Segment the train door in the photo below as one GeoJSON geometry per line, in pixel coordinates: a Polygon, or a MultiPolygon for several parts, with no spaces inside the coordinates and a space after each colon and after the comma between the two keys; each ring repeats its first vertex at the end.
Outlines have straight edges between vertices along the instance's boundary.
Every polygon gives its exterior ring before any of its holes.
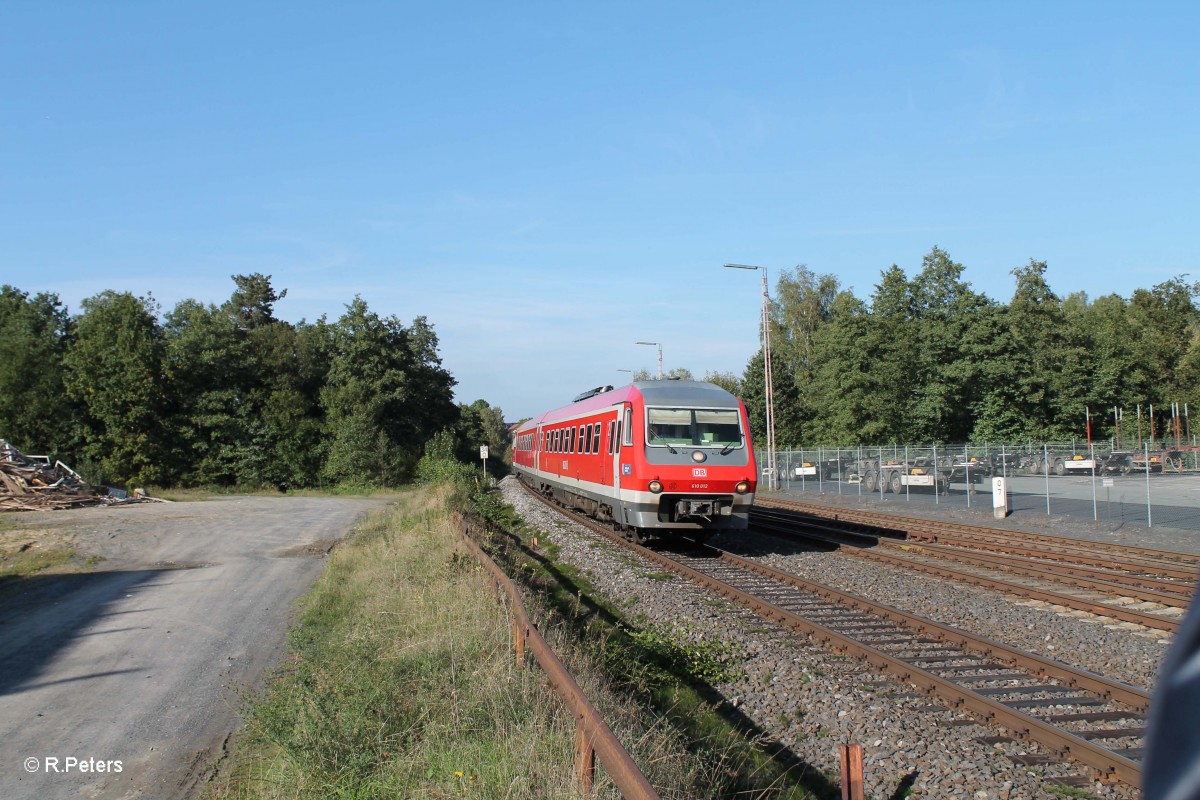
{"type": "Polygon", "coordinates": [[[600,482],[607,486],[617,486],[615,471],[612,465],[616,458],[615,446],[616,440],[616,423],[617,419],[615,415],[601,421],[601,438],[600,451],[601,459],[600,482]]]}
{"type": "Polygon", "coordinates": [[[539,478],[544,468],[544,454],[546,449],[547,439],[547,432],[539,425],[537,431],[538,442],[537,451],[535,455],[535,466],[539,478]]]}
{"type": "Polygon", "coordinates": [[[612,447],[612,470],[615,501],[614,510],[620,522],[627,523],[622,492],[622,476],[624,469],[623,462],[631,464],[631,444],[632,404],[624,403],[619,408],[619,415],[616,421],[615,430],[615,437],[612,447]]]}

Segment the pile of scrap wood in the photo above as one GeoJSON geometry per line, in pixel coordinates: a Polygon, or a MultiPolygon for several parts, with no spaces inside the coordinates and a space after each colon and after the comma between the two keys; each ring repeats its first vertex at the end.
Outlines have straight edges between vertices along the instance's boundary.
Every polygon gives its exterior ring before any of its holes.
{"type": "Polygon", "coordinates": [[[43,510],[69,508],[85,505],[133,502],[147,498],[139,490],[131,497],[122,491],[90,486],[81,476],[60,461],[51,462],[47,456],[27,456],[3,439],[0,439],[0,511],[19,510],[43,510]]]}

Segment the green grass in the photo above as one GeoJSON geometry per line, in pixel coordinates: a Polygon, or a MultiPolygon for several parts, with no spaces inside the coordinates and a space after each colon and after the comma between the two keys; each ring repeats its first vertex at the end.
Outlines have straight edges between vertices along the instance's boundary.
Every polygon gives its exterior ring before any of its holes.
{"type": "MultiPolygon", "coordinates": [[[[581,798],[573,779],[574,722],[530,656],[525,667],[516,665],[510,644],[511,621],[484,586],[479,568],[459,544],[446,510],[447,493],[400,493],[391,511],[374,516],[333,553],[326,573],[302,601],[299,619],[290,637],[290,654],[263,694],[251,702],[246,723],[206,794],[210,798],[581,798]]],[[[737,667],[737,655],[719,642],[697,646],[686,631],[632,626],[619,618],[620,606],[598,599],[579,571],[553,560],[558,548],[532,546],[533,531],[524,530],[510,509],[489,493],[477,502],[494,525],[520,530],[525,549],[509,549],[525,556],[505,567],[537,593],[525,601],[543,633],[665,800],[689,798],[813,798],[812,794],[747,731],[718,711],[721,701],[703,686],[737,667]]],[[[598,760],[594,798],[620,797],[598,760]]],[[[489,547],[499,551],[509,537],[493,533],[489,547]]]]}
{"type": "MultiPolygon", "coordinates": [[[[26,546],[24,550],[19,546],[8,546],[0,541],[0,597],[4,596],[21,584],[22,581],[47,570],[51,570],[71,564],[75,557],[74,547],[62,547],[44,548],[36,546],[26,546]]],[[[91,567],[90,563],[85,562],[84,567],[91,567]]]]}
{"type": "Polygon", "coordinates": [[[806,766],[792,763],[740,717],[711,688],[711,684],[738,677],[740,658],[735,649],[720,641],[699,641],[682,625],[671,631],[649,623],[643,615],[631,613],[624,600],[610,600],[595,590],[582,572],[572,565],[553,561],[528,547],[536,532],[525,528],[512,511],[489,518],[493,525],[508,529],[512,536],[493,534],[490,549],[510,574],[521,577],[545,605],[543,630],[559,650],[571,653],[573,672],[590,676],[585,688],[607,721],[617,720],[618,737],[635,743],[630,752],[664,797],[752,798],[807,798],[830,795],[834,788],[828,780],[806,766]],[[663,786],[673,787],[676,793],[664,792],[663,786]]]}
{"type": "Polygon", "coordinates": [[[33,547],[22,551],[18,550],[0,554],[0,580],[12,578],[25,578],[39,573],[45,570],[70,563],[75,554],[74,548],[67,547],[46,549],[33,547]]]}
{"type": "Polygon", "coordinates": [[[673,573],[669,572],[657,571],[655,572],[643,573],[642,577],[649,580],[660,581],[668,581],[675,580],[677,576],[673,573]]]}
{"type": "Polygon", "coordinates": [[[301,617],[290,638],[291,653],[263,697],[252,705],[243,734],[210,794],[217,798],[518,797],[576,797],[571,783],[574,727],[538,671],[516,666],[509,646],[509,624],[500,605],[484,589],[477,563],[460,549],[441,496],[401,493],[393,510],[373,517],[350,541],[335,550],[325,575],[303,600],[301,617]]]}

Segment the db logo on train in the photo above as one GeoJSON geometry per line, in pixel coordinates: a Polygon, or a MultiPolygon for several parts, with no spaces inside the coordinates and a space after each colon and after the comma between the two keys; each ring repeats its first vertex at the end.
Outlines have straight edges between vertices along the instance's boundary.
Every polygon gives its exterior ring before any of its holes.
{"type": "Polygon", "coordinates": [[[693,477],[706,477],[707,473],[706,468],[693,468],[693,477]]]}

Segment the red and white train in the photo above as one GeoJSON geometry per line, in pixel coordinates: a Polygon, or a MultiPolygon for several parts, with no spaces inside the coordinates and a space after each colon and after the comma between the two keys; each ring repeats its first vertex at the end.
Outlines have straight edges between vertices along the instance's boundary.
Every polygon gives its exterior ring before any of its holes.
{"type": "Polygon", "coordinates": [[[756,486],[756,468],[745,407],[738,398],[712,383],[651,379],[620,388],[603,387],[581,394],[573,403],[524,422],[513,439],[513,469],[524,483],[563,504],[613,524],[632,540],[673,532],[703,539],[720,530],[746,528],[756,486]]]}

